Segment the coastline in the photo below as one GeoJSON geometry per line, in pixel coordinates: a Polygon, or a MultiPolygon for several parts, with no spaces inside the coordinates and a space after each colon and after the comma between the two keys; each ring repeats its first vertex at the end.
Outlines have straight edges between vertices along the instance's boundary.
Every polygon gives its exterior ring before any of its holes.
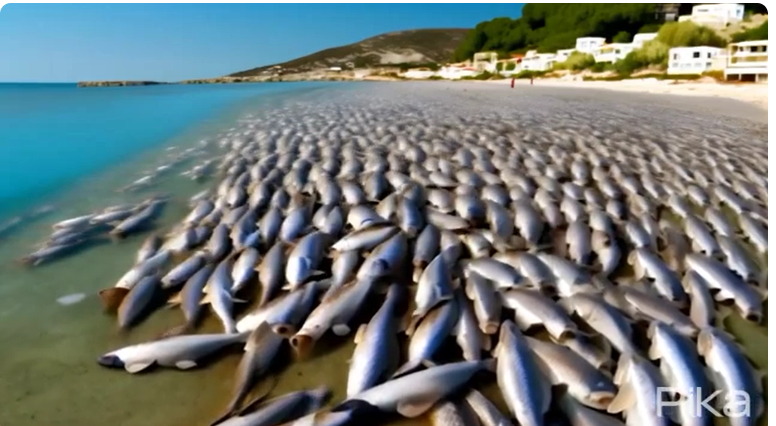
{"type": "MultiPolygon", "coordinates": [[[[728,84],[705,80],[686,81],[682,80],[659,80],[652,78],[611,81],[584,81],[573,78],[534,78],[534,85],[547,87],[599,89],[656,94],[665,94],[685,96],[719,97],[737,100],[751,104],[768,111],[768,98],[767,83],[754,83],[728,84]]],[[[122,87],[156,85],[162,84],[179,85],[261,83],[296,82],[393,82],[427,81],[402,78],[394,75],[367,75],[359,78],[351,73],[303,73],[278,76],[241,77],[219,77],[207,79],[195,79],[172,82],[114,81],[90,81],[78,82],[78,87],[122,87]]],[[[494,84],[509,85],[511,81],[509,78],[494,80],[437,80],[441,82],[457,82],[461,81],[494,84]]],[[[515,79],[515,86],[526,86],[532,84],[526,79],[515,79]]]]}
{"type": "MultiPolygon", "coordinates": [[[[706,81],[691,81],[644,79],[635,79],[616,81],[591,81],[565,80],[558,78],[540,78],[533,81],[534,86],[598,89],[656,94],[663,94],[687,96],[717,97],[728,98],[753,104],[767,111],[768,107],[768,96],[767,83],[724,84],[706,81]]],[[[478,81],[482,83],[509,85],[510,79],[478,81]]],[[[515,86],[526,86],[531,85],[530,81],[523,79],[516,79],[515,86]]]]}

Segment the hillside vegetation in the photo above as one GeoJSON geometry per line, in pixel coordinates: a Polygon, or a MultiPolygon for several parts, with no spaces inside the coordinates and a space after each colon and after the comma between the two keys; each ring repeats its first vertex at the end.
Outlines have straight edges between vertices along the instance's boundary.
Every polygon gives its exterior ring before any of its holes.
{"type": "Polygon", "coordinates": [[[383,65],[442,63],[448,61],[454,50],[462,41],[469,29],[421,29],[382,34],[356,43],[327,49],[283,63],[264,66],[231,74],[230,77],[248,77],[265,75],[269,73],[299,73],[337,66],[345,68],[351,63],[355,69],[383,65]]]}
{"type": "Polygon", "coordinates": [[[610,40],[619,34],[620,39],[640,32],[653,31],[658,28],[659,22],[655,4],[526,4],[522,10],[522,17],[517,19],[499,18],[482,22],[469,32],[454,53],[454,60],[463,60],[469,58],[475,53],[481,51],[494,50],[502,53],[536,48],[541,52],[553,52],[559,49],[574,47],[576,38],[587,36],[605,37],[610,40]]]}

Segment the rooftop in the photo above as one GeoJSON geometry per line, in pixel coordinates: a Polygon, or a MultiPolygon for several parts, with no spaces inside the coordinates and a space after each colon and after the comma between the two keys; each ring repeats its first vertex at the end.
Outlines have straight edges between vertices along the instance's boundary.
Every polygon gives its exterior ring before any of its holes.
{"type": "Polygon", "coordinates": [[[735,43],[730,43],[731,47],[732,45],[739,46],[760,46],[764,45],[767,46],[768,44],[768,40],[756,40],[752,41],[746,41],[735,43]]]}

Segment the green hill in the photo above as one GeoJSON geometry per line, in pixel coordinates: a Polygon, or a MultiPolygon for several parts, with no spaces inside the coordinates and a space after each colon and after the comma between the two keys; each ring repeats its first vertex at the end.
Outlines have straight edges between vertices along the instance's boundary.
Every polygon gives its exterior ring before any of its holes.
{"type": "Polygon", "coordinates": [[[230,77],[241,77],[258,76],[274,73],[297,73],[337,66],[361,68],[379,65],[411,63],[441,63],[449,60],[454,50],[462,41],[469,29],[421,29],[386,33],[351,44],[327,49],[283,63],[264,66],[231,74],[230,77]]]}

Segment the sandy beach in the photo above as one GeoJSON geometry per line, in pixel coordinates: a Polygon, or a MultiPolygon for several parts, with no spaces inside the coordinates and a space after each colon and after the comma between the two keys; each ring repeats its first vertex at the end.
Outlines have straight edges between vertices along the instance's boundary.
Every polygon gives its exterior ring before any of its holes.
{"type": "MultiPolygon", "coordinates": [[[[709,155],[722,161],[731,158],[757,166],[767,150],[767,118],[761,108],[722,98],[700,109],[697,97],[656,95],[646,90],[625,95],[602,89],[614,84],[537,82],[529,91],[523,82],[514,90],[508,90],[508,79],[490,84],[459,82],[336,84],[312,93],[289,95],[270,104],[250,106],[232,123],[225,123],[219,131],[174,142],[179,151],[202,140],[231,141],[274,137],[282,141],[355,141],[366,150],[373,144],[414,143],[433,153],[448,141],[522,141],[528,144],[551,144],[563,151],[591,145],[621,164],[627,164],[629,153],[650,156],[644,145],[656,141],[670,149],[670,157],[697,160],[709,155]]],[[[0,293],[0,339],[13,344],[0,347],[1,400],[14,402],[0,412],[1,425],[187,425],[206,425],[221,412],[230,395],[233,375],[241,356],[229,352],[205,367],[190,371],[156,371],[138,376],[100,367],[94,359],[108,350],[153,339],[182,320],[179,310],[161,309],[129,332],[118,331],[114,317],[102,314],[96,291],[116,282],[126,272],[146,234],[135,235],[120,243],[108,243],[27,271],[13,262],[49,232],[51,223],[100,207],[105,196],[116,197],[115,188],[136,178],[137,170],[161,160],[164,147],[107,172],[68,192],[69,205],[37,225],[22,229],[0,247],[0,275],[4,280],[0,293]],[[87,295],[83,300],[65,307],[56,299],[75,292],[87,295]]],[[[288,363],[278,373],[273,395],[326,384],[333,390],[333,403],[343,400],[350,359],[354,350],[353,336],[326,336],[309,360],[288,363]]],[[[218,179],[197,185],[174,174],[148,191],[174,194],[159,223],[159,232],[167,232],[188,213],[188,197],[205,188],[217,186],[218,179]]],[[[756,367],[767,369],[766,327],[753,325],[732,314],[725,319],[724,327],[739,338],[756,367]]],[[[221,326],[215,315],[208,314],[198,332],[219,332],[221,326]]],[[[479,387],[505,409],[493,380],[479,387]]],[[[425,416],[387,423],[393,425],[419,426],[428,424],[425,416]]]]}
{"type": "MultiPolygon", "coordinates": [[[[720,97],[738,100],[752,104],[764,109],[768,110],[768,88],[767,83],[750,84],[722,84],[713,82],[677,81],[650,79],[636,79],[617,81],[586,81],[558,78],[540,78],[534,80],[534,86],[549,87],[598,89],[617,91],[622,91],[655,94],[664,94],[690,96],[720,97]]],[[[511,80],[493,80],[485,83],[509,86],[511,80]]],[[[519,79],[516,83],[516,87],[531,85],[529,80],[519,79]]]]}

